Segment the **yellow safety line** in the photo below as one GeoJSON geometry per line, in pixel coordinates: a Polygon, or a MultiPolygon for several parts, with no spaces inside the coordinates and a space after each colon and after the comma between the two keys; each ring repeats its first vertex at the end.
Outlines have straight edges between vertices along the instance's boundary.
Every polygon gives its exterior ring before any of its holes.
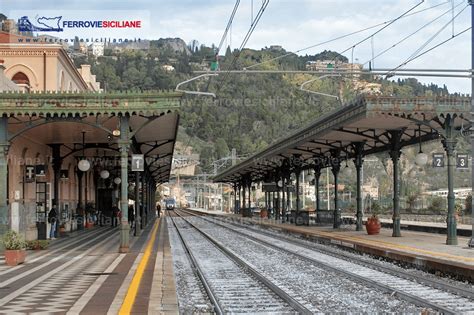
{"type": "Polygon", "coordinates": [[[119,312],[120,315],[130,314],[136,298],[140,284],[142,278],[149,259],[151,255],[152,248],[155,241],[160,219],[155,222],[155,226],[153,228],[151,237],[148,242],[144,253],[132,280],[127,292],[126,296],[122,305],[119,312]]]}

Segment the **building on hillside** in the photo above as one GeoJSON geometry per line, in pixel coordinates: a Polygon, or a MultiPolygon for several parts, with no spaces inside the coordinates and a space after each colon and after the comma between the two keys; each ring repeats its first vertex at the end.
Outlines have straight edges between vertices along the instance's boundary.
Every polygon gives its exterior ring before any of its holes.
{"type": "Polygon", "coordinates": [[[175,69],[175,67],[171,65],[163,65],[162,68],[164,71],[169,72],[173,72],[175,69]]]}
{"type": "Polygon", "coordinates": [[[360,93],[358,94],[377,95],[381,95],[382,93],[382,84],[378,83],[362,81],[356,81],[354,84],[354,89],[358,91],[360,93]]]}
{"type": "Polygon", "coordinates": [[[96,57],[105,55],[104,54],[105,48],[105,43],[97,42],[99,43],[92,43],[88,48],[88,52],[96,57]]]}

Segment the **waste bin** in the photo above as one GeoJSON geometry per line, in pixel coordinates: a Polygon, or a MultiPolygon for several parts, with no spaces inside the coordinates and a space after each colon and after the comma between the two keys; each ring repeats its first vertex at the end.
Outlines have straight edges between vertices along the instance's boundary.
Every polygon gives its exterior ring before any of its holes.
{"type": "Polygon", "coordinates": [[[291,224],[295,223],[296,215],[296,210],[291,210],[289,214],[289,220],[288,220],[291,224]]]}
{"type": "Polygon", "coordinates": [[[339,228],[341,224],[341,209],[339,208],[334,210],[334,222],[333,227],[335,228],[339,228]]]}
{"type": "Polygon", "coordinates": [[[309,225],[309,211],[299,211],[296,218],[296,225],[309,225]]]}
{"type": "Polygon", "coordinates": [[[242,216],[245,217],[252,217],[252,212],[251,208],[244,208],[242,209],[241,210],[242,216]]]}
{"type": "Polygon", "coordinates": [[[46,240],[47,238],[47,226],[46,222],[36,222],[37,232],[38,236],[37,239],[40,240],[46,240]]]}

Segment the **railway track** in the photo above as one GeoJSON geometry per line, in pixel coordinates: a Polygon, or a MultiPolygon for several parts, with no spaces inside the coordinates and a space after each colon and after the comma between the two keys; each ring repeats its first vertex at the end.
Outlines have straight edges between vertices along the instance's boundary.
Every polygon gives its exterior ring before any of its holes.
{"type": "Polygon", "coordinates": [[[232,313],[253,313],[257,312],[276,313],[293,313],[312,314],[309,310],[300,304],[278,287],[224,247],[217,241],[184,219],[171,215],[169,219],[173,224],[195,270],[210,300],[214,306],[214,310],[217,314],[232,313]]]}
{"type": "MultiPolygon", "coordinates": [[[[345,255],[322,245],[312,244],[273,233],[254,229],[234,222],[230,223],[222,219],[213,218],[212,221],[205,217],[200,216],[202,219],[264,245],[295,256],[329,270],[345,276],[365,285],[381,290],[423,307],[427,307],[446,314],[474,314],[474,293],[468,288],[458,287],[439,281],[403,272],[394,268],[386,267],[360,259],[355,258],[354,255],[345,255]]],[[[186,213],[198,216],[192,212],[186,211],[186,213]]]]}

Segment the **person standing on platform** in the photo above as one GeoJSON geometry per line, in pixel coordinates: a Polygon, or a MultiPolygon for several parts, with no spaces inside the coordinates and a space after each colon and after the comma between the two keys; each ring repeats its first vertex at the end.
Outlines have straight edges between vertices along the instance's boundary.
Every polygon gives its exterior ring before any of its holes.
{"type": "Polygon", "coordinates": [[[111,218],[112,220],[111,225],[112,227],[116,227],[117,225],[117,223],[119,215],[119,210],[117,206],[113,206],[112,209],[112,218],[111,218]]]}
{"type": "Polygon", "coordinates": [[[48,214],[48,221],[51,225],[50,232],[50,239],[55,239],[56,234],[56,230],[58,218],[58,216],[57,212],[55,208],[56,207],[54,204],[53,206],[49,213],[48,214]]]}
{"type": "Polygon", "coordinates": [[[156,205],[156,209],[157,215],[159,218],[161,214],[161,205],[159,201],[156,205]]]}
{"type": "Polygon", "coordinates": [[[135,215],[134,210],[135,212],[133,205],[129,205],[128,210],[128,220],[130,228],[130,229],[134,229],[135,215]]]}

